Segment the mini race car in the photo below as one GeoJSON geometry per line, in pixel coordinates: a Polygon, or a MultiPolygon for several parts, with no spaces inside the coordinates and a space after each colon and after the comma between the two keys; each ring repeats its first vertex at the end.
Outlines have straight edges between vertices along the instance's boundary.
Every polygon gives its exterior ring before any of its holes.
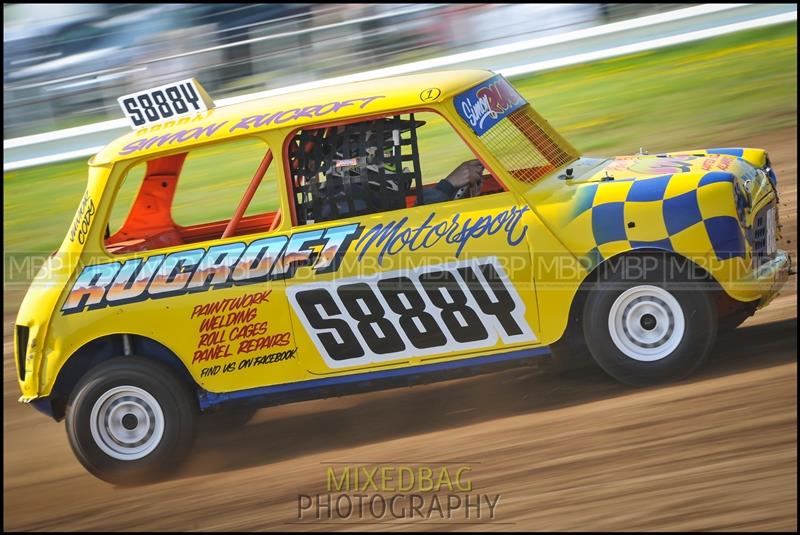
{"type": "Polygon", "coordinates": [[[538,362],[559,370],[593,361],[623,384],[644,385],[684,378],[706,360],[719,329],[731,329],[773,299],[789,274],[790,258],[776,246],[779,235],[776,177],[765,149],[721,148],[603,158],[580,156],[501,75],[473,70],[410,75],[278,96],[217,108],[194,79],[122,97],[120,103],[135,130],[108,145],[89,161],[88,185],[64,241],[32,283],[17,317],[14,348],[23,401],[65,423],[69,441],[80,462],[97,477],[123,485],[163,476],[186,455],[198,416],[220,419],[230,426],[244,423],[257,407],[389,387],[538,362]]]}

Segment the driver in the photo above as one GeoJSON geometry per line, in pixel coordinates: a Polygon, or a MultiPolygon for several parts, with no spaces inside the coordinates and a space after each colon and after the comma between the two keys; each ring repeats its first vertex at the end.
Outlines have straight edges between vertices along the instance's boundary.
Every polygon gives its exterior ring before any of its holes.
{"type": "Polygon", "coordinates": [[[440,202],[465,196],[474,197],[480,195],[480,186],[484,168],[480,161],[476,159],[472,159],[461,163],[454,170],[438,183],[434,188],[423,190],[423,194],[424,204],[440,202]]]}
{"type": "MultiPolygon", "coordinates": [[[[407,152],[401,155],[403,146],[410,147],[412,154],[417,151],[415,134],[409,139],[401,140],[399,135],[426,123],[422,121],[394,119],[359,122],[328,129],[312,143],[307,143],[301,153],[315,153],[311,167],[326,176],[324,182],[312,177],[315,202],[315,220],[324,220],[351,215],[373,213],[406,207],[405,199],[419,173],[419,169],[411,171],[402,164],[414,158],[407,152]],[[382,150],[382,158],[377,158],[382,150]]],[[[479,195],[484,167],[479,160],[473,159],[461,163],[435,186],[422,189],[422,204],[431,204],[459,198],[479,195]]]]}

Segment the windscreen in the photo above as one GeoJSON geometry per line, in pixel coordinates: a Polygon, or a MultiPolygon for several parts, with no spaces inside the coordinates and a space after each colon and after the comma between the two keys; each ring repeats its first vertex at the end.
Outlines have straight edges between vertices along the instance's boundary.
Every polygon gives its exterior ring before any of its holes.
{"type": "Polygon", "coordinates": [[[454,102],[458,113],[486,147],[512,176],[521,181],[530,183],[577,158],[578,152],[548,124],[502,76],[498,75],[456,96],[454,102]]]}

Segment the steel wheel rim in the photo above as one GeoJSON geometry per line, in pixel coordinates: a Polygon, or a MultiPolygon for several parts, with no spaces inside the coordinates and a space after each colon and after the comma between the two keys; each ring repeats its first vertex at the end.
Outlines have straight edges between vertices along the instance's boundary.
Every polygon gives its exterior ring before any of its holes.
{"type": "Polygon", "coordinates": [[[629,289],[618,296],[612,305],[608,320],[609,333],[616,347],[629,358],[643,362],[651,362],[660,360],[670,355],[682,341],[685,331],[685,320],[682,308],[676,299],[665,289],[651,285],[640,285],[629,289]]]}
{"type": "Polygon", "coordinates": [[[152,395],[138,387],[125,385],[115,387],[105,392],[95,401],[90,414],[90,431],[95,444],[105,453],[113,458],[128,461],[140,459],[151,453],[160,444],[164,430],[164,416],[160,405],[152,395]]]}

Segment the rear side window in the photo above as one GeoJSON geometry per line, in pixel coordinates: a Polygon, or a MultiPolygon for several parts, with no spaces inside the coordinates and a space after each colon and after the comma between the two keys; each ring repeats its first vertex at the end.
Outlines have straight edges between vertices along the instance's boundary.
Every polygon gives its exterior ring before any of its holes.
{"type": "Polygon", "coordinates": [[[276,166],[272,163],[269,148],[263,141],[255,138],[244,138],[217,144],[199,147],[187,152],[160,157],[141,162],[128,170],[113,205],[106,236],[106,245],[109,252],[117,254],[127,252],[149,250],[221,238],[241,203],[244,196],[254,177],[266,161],[270,160],[256,190],[231,235],[240,235],[269,231],[278,217],[279,201],[276,166]]]}
{"type": "MultiPolygon", "coordinates": [[[[192,151],[187,155],[173,201],[173,216],[177,224],[185,226],[230,219],[245,190],[267,151],[267,146],[258,139],[241,139],[192,151]]],[[[250,215],[277,210],[279,206],[276,166],[270,165],[246,213],[250,215]]]]}

